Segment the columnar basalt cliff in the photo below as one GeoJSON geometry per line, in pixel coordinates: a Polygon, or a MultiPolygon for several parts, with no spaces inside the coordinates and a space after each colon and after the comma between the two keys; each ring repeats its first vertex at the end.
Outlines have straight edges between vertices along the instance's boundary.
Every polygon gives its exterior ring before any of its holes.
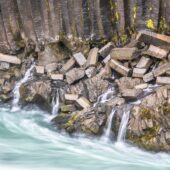
{"type": "Polygon", "coordinates": [[[50,41],[57,40],[61,34],[62,35],[77,37],[84,39],[93,39],[98,40],[107,38],[117,41],[123,42],[127,40],[127,36],[131,35],[134,31],[146,28],[168,33],[169,31],[170,18],[168,17],[170,14],[170,0],[0,0],[0,50],[4,52],[16,52],[23,44],[20,42],[22,39],[26,40],[31,39],[38,44],[40,44],[46,40],[50,41]]]}

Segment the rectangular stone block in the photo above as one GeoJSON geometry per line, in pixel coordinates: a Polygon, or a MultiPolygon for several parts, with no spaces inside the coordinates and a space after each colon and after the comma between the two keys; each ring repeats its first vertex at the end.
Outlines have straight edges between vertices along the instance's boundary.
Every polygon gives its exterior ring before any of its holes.
{"type": "Polygon", "coordinates": [[[84,77],[85,75],[85,70],[81,68],[73,68],[73,69],[67,72],[66,75],[66,79],[69,85],[70,84],[71,84],[80,79],[84,77]]]}
{"type": "Polygon", "coordinates": [[[49,63],[51,64],[47,64],[45,67],[46,72],[49,73],[50,73],[56,70],[57,68],[57,63],[49,63]]]}
{"type": "Polygon", "coordinates": [[[51,74],[50,76],[52,80],[64,80],[64,75],[62,74],[51,74]]]}
{"type": "Polygon", "coordinates": [[[10,63],[4,62],[0,62],[0,70],[8,70],[10,67],[10,63]]]}
{"type": "Polygon", "coordinates": [[[120,74],[124,76],[127,76],[130,70],[130,69],[124,66],[119,62],[115,60],[111,59],[109,63],[111,68],[113,69],[120,74]]]}
{"type": "Polygon", "coordinates": [[[44,66],[35,66],[36,72],[38,74],[44,74],[44,70],[45,70],[44,66]]]}
{"type": "Polygon", "coordinates": [[[166,84],[170,84],[170,77],[157,77],[156,79],[156,83],[159,84],[164,84],[162,85],[166,84]]]}
{"type": "Polygon", "coordinates": [[[140,89],[126,89],[122,90],[122,96],[129,99],[136,99],[142,92],[142,90],[140,89]]]}
{"type": "Polygon", "coordinates": [[[90,67],[85,70],[85,74],[86,74],[88,78],[90,78],[96,75],[97,71],[96,67],[90,67]]]}
{"type": "Polygon", "coordinates": [[[63,66],[61,70],[62,72],[66,72],[72,68],[74,67],[72,66],[74,66],[76,61],[75,60],[73,57],[69,59],[63,66]]]}
{"type": "Polygon", "coordinates": [[[65,100],[72,101],[76,101],[77,100],[79,96],[76,94],[65,94],[65,100]]]}
{"type": "Polygon", "coordinates": [[[90,107],[91,106],[89,100],[88,99],[84,97],[81,97],[75,101],[81,106],[81,107],[85,109],[90,107]]]}
{"type": "Polygon", "coordinates": [[[111,42],[108,43],[103,47],[99,50],[99,54],[104,58],[108,56],[110,52],[114,47],[114,44],[111,42]]]}
{"type": "Polygon", "coordinates": [[[99,49],[98,48],[94,48],[90,50],[87,60],[86,67],[92,66],[96,66],[96,65],[98,61],[98,53],[99,49]]]}
{"type": "Polygon", "coordinates": [[[137,48],[114,48],[111,52],[110,54],[112,59],[123,61],[121,60],[132,60],[134,56],[134,55],[137,51],[137,48]]]}
{"type": "Polygon", "coordinates": [[[152,62],[153,61],[149,58],[144,56],[142,56],[139,61],[137,65],[135,66],[138,68],[143,68],[148,69],[150,66],[152,62]]]}
{"type": "Polygon", "coordinates": [[[9,55],[4,54],[0,53],[0,61],[9,63],[13,64],[17,64],[17,65],[21,64],[21,60],[15,56],[9,55]]]}
{"type": "Polygon", "coordinates": [[[155,79],[154,78],[153,72],[148,72],[150,73],[145,74],[143,77],[144,82],[149,82],[155,79]]]}
{"type": "Polygon", "coordinates": [[[166,63],[162,65],[157,68],[153,71],[154,76],[156,77],[162,75],[168,71],[170,71],[170,63],[166,63]]]}
{"type": "Polygon", "coordinates": [[[73,55],[73,56],[77,63],[81,66],[85,65],[87,60],[86,59],[84,55],[80,52],[73,55]]]}
{"type": "Polygon", "coordinates": [[[102,62],[105,64],[109,62],[111,58],[111,57],[110,53],[102,62]]]}
{"type": "Polygon", "coordinates": [[[145,89],[149,86],[148,85],[147,83],[144,83],[142,84],[137,85],[136,84],[135,89],[145,89]]]}
{"type": "Polygon", "coordinates": [[[167,36],[162,34],[158,34],[150,31],[144,30],[143,30],[138,33],[140,34],[138,34],[136,39],[141,42],[144,42],[148,44],[152,44],[156,46],[166,46],[168,45],[169,47],[170,43],[170,36],[167,36]]]}
{"type": "Polygon", "coordinates": [[[141,78],[143,77],[147,70],[144,68],[135,68],[133,69],[133,73],[132,77],[141,78]]]}
{"type": "Polygon", "coordinates": [[[168,54],[168,50],[162,49],[158,47],[151,45],[150,45],[149,49],[142,54],[146,54],[150,56],[155,58],[162,59],[166,58],[168,54]]]}

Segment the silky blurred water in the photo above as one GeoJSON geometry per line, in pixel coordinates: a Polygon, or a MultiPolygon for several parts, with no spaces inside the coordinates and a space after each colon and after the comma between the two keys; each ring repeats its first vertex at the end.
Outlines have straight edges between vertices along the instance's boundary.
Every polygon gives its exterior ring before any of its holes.
{"type": "Polygon", "coordinates": [[[15,112],[11,112],[9,107],[0,107],[0,170],[45,170],[108,170],[170,170],[170,155],[163,153],[156,154],[143,151],[131,146],[119,143],[114,144],[111,142],[105,142],[100,139],[90,139],[83,137],[78,137],[72,138],[63,133],[58,133],[56,128],[51,125],[49,115],[35,108],[33,109],[22,110],[15,112]]]}

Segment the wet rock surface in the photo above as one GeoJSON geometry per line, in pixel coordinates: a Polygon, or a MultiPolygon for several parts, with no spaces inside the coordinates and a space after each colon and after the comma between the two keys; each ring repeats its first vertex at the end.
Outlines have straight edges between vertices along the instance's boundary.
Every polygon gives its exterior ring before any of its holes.
{"type": "MultiPolygon", "coordinates": [[[[35,48],[31,48],[26,46],[24,51],[17,57],[17,63],[11,62],[4,60],[0,61],[0,101],[7,102],[12,98],[14,87],[18,81],[22,79],[27,69],[34,63],[34,68],[31,72],[32,77],[22,84],[20,88],[20,104],[24,106],[28,104],[36,104],[41,108],[51,112],[54,99],[57,95],[60,104],[57,115],[55,115],[52,121],[55,126],[60,130],[64,130],[70,134],[79,133],[84,133],[88,135],[93,135],[100,136],[104,133],[107,126],[110,115],[114,109],[115,111],[111,128],[115,140],[117,138],[123,117],[126,110],[131,111],[130,117],[127,123],[127,132],[126,137],[127,141],[143,148],[155,151],[170,151],[170,121],[169,117],[170,111],[170,95],[169,64],[168,57],[169,51],[164,49],[160,46],[157,46],[151,42],[146,45],[141,37],[145,33],[139,34],[136,40],[138,43],[133,43],[127,47],[118,48],[114,51],[114,42],[107,43],[101,47],[90,47],[85,45],[73,49],[74,44],[70,44],[66,41],[64,46],[68,51],[63,51],[63,45],[61,50],[62,54],[58,59],[58,46],[61,40],[55,45],[50,45],[40,51],[36,51],[35,48]],[[155,52],[152,51],[151,44],[156,48],[162,49],[155,52]]],[[[160,34],[151,33],[150,37],[162,42],[168,43],[168,36],[163,36],[160,41],[160,34]]],[[[16,56],[13,56],[15,61],[16,56]]]]}

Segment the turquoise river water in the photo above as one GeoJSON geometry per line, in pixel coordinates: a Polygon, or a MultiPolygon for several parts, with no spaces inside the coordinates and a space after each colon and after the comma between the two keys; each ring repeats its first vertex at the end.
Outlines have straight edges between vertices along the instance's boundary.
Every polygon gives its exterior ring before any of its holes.
{"type": "Polygon", "coordinates": [[[143,151],[135,147],[120,143],[105,142],[101,139],[90,139],[83,137],[78,137],[72,138],[63,133],[58,133],[56,128],[50,124],[51,116],[36,108],[32,109],[31,108],[15,112],[11,112],[9,106],[0,106],[0,170],[64,170],[170,170],[170,154],[161,153],[157,154],[143,151]]]}

